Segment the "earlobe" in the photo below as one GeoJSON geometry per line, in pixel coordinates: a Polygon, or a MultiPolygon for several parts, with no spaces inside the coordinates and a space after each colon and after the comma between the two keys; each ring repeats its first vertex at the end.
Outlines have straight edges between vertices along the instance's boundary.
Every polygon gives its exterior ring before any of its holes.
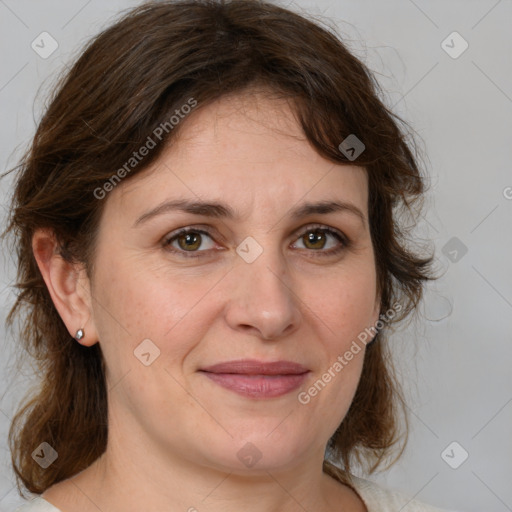
{"type": "Polygon", "coordinates": [[[41,228],[36,231],[32,238],[32,247],[33,253],[54,305],[72,337],[84,345],[94,345],[98,340],[92,317],[90,285],[82,265],[66,261],[60,253],[58,243],[54,234],[51,230],[41,228]],[[75,338],[78,329],[82,329],[85,334],[80,338],[75,338]]]}

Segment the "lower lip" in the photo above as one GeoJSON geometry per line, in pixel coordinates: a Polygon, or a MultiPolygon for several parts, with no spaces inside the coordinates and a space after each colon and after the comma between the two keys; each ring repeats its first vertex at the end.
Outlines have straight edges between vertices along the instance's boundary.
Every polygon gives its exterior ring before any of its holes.
{"type": "Polygon", "coordinates": [[[291,392],[300,386],[304,381],[309,373],[289,375],[257,375],[235,374],[229,374],[202,372],[209,378],[221,386],[244,396],[254,398],[271,398],[281,396],[291,392]]]}

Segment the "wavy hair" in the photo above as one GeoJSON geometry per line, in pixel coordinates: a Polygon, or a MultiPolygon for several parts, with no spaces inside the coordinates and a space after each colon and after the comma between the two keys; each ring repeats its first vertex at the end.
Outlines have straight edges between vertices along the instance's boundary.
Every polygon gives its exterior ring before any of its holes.
{"type": "MultiPolygon", "coordinates": [[[[334,163],[358,165],[368,174],[370,231],[376,259],[377,284],[381,297],[381,314],[398,301],[403,309],[390,323],[400,322],[415,310],[421,298],[424,281],[430,279],[433,256],[417,253],[410,248],[410,227],[400,225],[401,213],[419,214],[426,187],[419,165],[419,152],[407,124],[383,104],[382,91],[371,71],[353,54],[331,26],[263,0],[180,0],[148,2],[128,11],[88,43],[70,69],[60,77],[30,145],[16,167],[16,177],[8,225],[2,236],[13,238],[12,252],[17,255],[17,297],[8,317],[8,325],[20,320],[19,345],[38,363],[40,386],[27,395],[12,420],[8,436],[12,462],[20,495],[22,486],[32,493],[43,493],[48,487],[85,469],[105,451],[107,440],[107,396],[104,362],[99,342],[89,348],[80,345],[69,334],[52,301],[33,254],[31,242],[36,228],[48,228],[55,234],[64,260],[83,263],[92,276],[97,228],[106,201],[98,200],[96,191],[123,165],[160,124],[193,96],[200,108],[228,94],[239,94],[256,87],[290,101],[305,135],[317,152],[334,163]],[[58,459],[44,470],[30,456],[43,439],[59,453],[58,459]],[[364,143],[365,149],[353,162],[340,148],[340,143],[353,133],[364,143]]],[[[350,470],[357,461],[371,472],[384,463],[404,438],[404,449],[408,431],[402,393],[393,367],[385,327],[367,347],[360,381],[349,411],[329,441],[323,470],[346,483],[350,481],[350,470]]],[[[145,171],[186,123],[186,119],[167,133],[125,179],[145,171]]]]}

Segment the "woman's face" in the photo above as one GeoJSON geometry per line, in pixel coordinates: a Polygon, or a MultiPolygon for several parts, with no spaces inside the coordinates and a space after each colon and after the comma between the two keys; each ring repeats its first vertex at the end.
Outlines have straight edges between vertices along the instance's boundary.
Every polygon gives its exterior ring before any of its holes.
{"type": "Polygon", "coordinates": [[[100,226],[92,285],[92,321],[107,364],[110,437],[142,445],[146,452],[239,473],[290,467],[317,457],[322,461],[326,442],[343,419],[354,395],[362,369],[364,347],[337,372],[332,367],[350,348],[357,335],[376,322],[379,313],[374,256],[368,224],[366,171],[353,165],[337,165],[320,157],[305,139],[286,102],[248,95],[228,98],[191,113],[184,123],[179,139],[145,172],[124,181],[108,194],[100,226]],[[216,364],[245,359],[263,362],[288,361],[302,365],[307,372],[300,376],[285,376],[287,369],[276,369],[282,377],[231,375],[227,372],[248,371],[246,367],[222,369],[216,376],[201,370],[216,364]],[[312,393],[307,392],[331,367],[331,379],[312,393]],[[304,206],[335,202],[348,208],[308,208],[304,206]],[[163,205],[180,200],[183,208],[163,205]],[[185,227],[189,234],[176,234],[185,227]]]}

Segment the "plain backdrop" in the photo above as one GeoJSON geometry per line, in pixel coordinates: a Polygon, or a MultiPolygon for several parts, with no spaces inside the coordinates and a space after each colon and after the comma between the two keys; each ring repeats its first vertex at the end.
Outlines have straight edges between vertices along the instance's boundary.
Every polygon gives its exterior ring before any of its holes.
{"type": "MultiPolygon", "coordinates": [[[[512,512],[512,282],[510,261],[512,253],[512,38],[512,2],[508,0],[455,1],[395,0],[390,1],[298,0],[281,4],[333,22],[353,52],[374,71],[385,92],[385,102],[413,126],[424,152],[424,167],[429,176],[430,188],[417,232],[418,240],[429,240],[435,250],[437,267],[443,276],[428,289],[417,319],[394,335],[393,349],[408,401],[411,432],[409,444],[401,460],[389,470],[369,477],[438,507],[465,512],[512,512]]],[[[0,101],[1,115],[0,157],[2,170],[13,167],[33,134],[54,75],[73,60],[88,39],[110,23],[120,10],[140,3],[126,0],[80,0],[56,1],[0,0],[0,101]],[[51,56],[44,58],[30,46],[45,31],[59,44],[51,56]]],[[[13,339],[5,334],[4,319],[14,299],[14,255],[3,251],[0,272],[0,293],[2,350],[0,420],[0,511],[12,512],[20,503],[7,447],[7,433],[11,416],[28,387],[38,382],[30,372],[13,372],[13,339]]],[[[11,185],[11,178],[0,180],[0,199],[3,224],[11,185]]]]}

